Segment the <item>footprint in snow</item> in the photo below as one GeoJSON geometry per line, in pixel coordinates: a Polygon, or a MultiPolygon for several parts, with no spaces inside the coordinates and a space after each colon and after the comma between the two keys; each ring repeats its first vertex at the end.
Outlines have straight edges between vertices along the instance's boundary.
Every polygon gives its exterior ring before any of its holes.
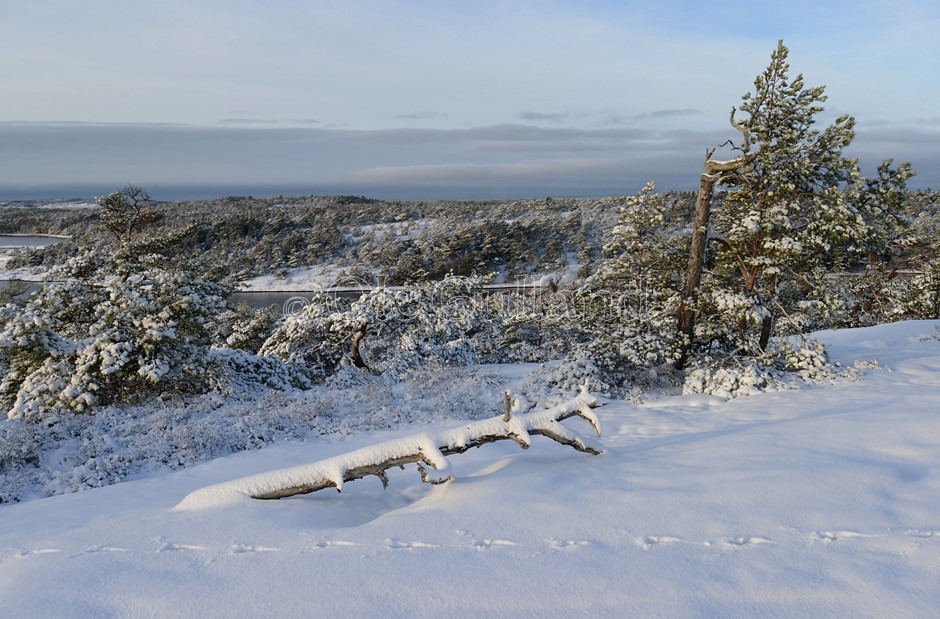
{"type": "Polygon", "coordinates": [[[835,531],[817,531],[815,534],[817,538],[827,543],[830,543],[839,540],[854,538],[872,537],[872,536],[853,531],[841,530],[835,531]]]}
{"type": "Polygon", "coordinates": [[[160,545],[156,552],[167,552],[190,551],[206,551],[210,549],[204,546],[192,544],[180,544],[169,542],[163,539],[157,539],[156,541],[161,544],[160,545]]]}
{"type": "Polygon", "coordinates": [[[647,549],[654,547],[652,546],[680,543],[687,543],[685,539],[671,536],[648,536],[636,540],[636,544],[642,548],[647,549]]]}
{"type": "Polygon", "coordinates": [[[553,538],[546,540],[546,541],[553,550],[569,550],[581,548],[590,545],[590,541],[578,540],[560,540],[553,538]]]}
{"type": "Polygon", "coordinates": [[[48,554],[53,554],[63,552],[61,549],[54,548],[50,548],[26,549],[20,548],[14,550],[14,556],[21,558],[26,556],[48,554]]]}
{"type": "Polygon", "coordinates": [[[502,546],[514,546],[517,544],[510,540],[497,538],[493,539],[481,538],[469,531],[460,529],[456,531],[457,535],[470,539],[472,542],[472,547],[478,551],[482,551],[493,547],[502,546]]]}
{"type": "Polygon", "coordinates": [[[313,544],[312,547],[315,550],[319,550],[336,548],[361,546],[362,544],[356,542],[340,540],[328,540],[326,541],[321,541],[313,544]]]}
{"type": "Polygon", "coordinates": [[[739,547],[751,546],[770,543],[771,544],[776,543],[772,540],[761,537],[751,536],[753,537],[735,537],[722,539],[720,544],[739,547]]]}
{"type": "Polygon", "coordinates": [[[231,553],[234,554],[256,553],[265,552],[281,552],[280,548],[258,545],[233,544],[231,548],[231,553]]]}
{"type": "Polygon", "coordinates": [[[120,547],[110,546],[93,545],[87,547],[84,551],[80,551],[69,555],[70,558],[79,556],[84,554],[103,553],[111,553],[115,552],[119,553],[124,552],[129,552],[129,549],[120,547]]]}
{"type": "Polygon", "coordinates": [[[390,549],[416,549],[435,548],[439,548],[439,545],[417,541],[406,542],[395,539],[386,539],[385,542],[386,547],[390,549]]]}
{"type": "Polygon", "coordinates": [[[481,539],[476,541],[473,547],[477,550],[482,551],[493,547],[502,546],[514,546],[517,544],[511,540],[499,539],[481,539]]]}

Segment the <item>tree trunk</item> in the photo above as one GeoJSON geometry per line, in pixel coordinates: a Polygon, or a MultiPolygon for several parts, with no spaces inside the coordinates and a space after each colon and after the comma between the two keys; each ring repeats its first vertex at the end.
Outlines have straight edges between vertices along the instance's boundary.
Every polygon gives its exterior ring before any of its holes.
{"type": "Polygon", "coordinates": [[[695,322],[695,313],[691,306],[701,283],[709,226],[711,203],[716,182],[721,179],[722,173],[740,169],[746,162],[746,157],[743,156],[729,161],[716,161],[709,158],[705,161],[701,175],[696,199],[692,238],[689,253],[689,260],[683,287],[678,319],[678,331],[681,338],[681,346],[680,355],[674,366],[678,369],[684,368],[691,347],[695,322]]]}
{"type": "Polygon", "coordinates": [[[367,330],[367,325],[363,324],[360,328],[358,332],[353,336],[350,348],[350,357],[355,367],[369,371],[369,368],[362,358],[360,351],[359,345],[362,339],[366,336],[367,330]]]}
{"type": "Polygon", "coordinates": [[[387,470],[416,462],[423,481],[434,484],[444,483],[454,478],[447,456],[464,453],[472,448],[504,440],[512,440],[526,450],[530,445],[532,436],[543,436],[582,452],[596,455],[604,452],[601,444],[570,429],[559,422],[578,416],[591,425],[596,434],[600,437],[600,423],[593,409],[604,404],[582,389],[578,396],[549,409],[516,415],[506,422],[500,416],[464,424],[454,429],[436,433],[425,433],[384,442],[309,464],[256,475],[196,490],[178,504],[177,509],[191,509],[243,496],[259,499],[276,499],[313,492],[331,487],[341,491],[345,483],[369,476],[376,476],[384,485],[388,484],[387,470]]]}
{"type": "Polygon", "coordinates": [[[773,324],[773,317],[769,315],[763,318],[759,340],[759,347],[762,352],[766,351],[769,342],[773,324]]]}

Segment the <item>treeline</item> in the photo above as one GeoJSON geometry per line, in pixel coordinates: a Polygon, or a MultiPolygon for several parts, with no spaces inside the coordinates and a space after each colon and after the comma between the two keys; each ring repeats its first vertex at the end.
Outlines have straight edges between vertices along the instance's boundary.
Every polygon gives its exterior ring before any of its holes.
{"type": "MultiPolygon", "coordinates": [[[[323,265],[341,266],[359,279],[370,278],[393,284],[439,280],[449,274],[487,276],[496,272],[504,281],[561,271],[574,262],[587,272],[597,260],[626,198],[521,200],[515,201],[382,201],[359,196],[308,196],[267,198],[231,197],[202,201],[163,203],[156,205],[163,218],[163,233],[172,243],[172,255],[215,282],[231,284],[260,275],[285,275],[291,269],[323,265]]],[[[100,224],[96,208],[23,207],[13,204],[0,209],[0,233],[70,235],[74,241],[42,248],[19,250],[9,263],[9,267],[37,266],[50,267],[64,263],[78,245],[102,245],[111,241],[100,224]]],[[[902,213],[910,223],[912,235],[920,239],[937,239],[940,226],[940,191],[906,191],[902,213]]],[[[690,227],[694,197],[691,192],[665,192],[667,225],[678,232],[690,227]]]]}
{"type": "MultiPolygon", "coordinates": [[[[460,275],[499,273],[502,278],[511,279],[565,268],[573,259],[584,265],[597,257],[605,235],[617,217],[619,199],[588,200],[554,199],[515,201],[420,202],[382,201],[356,196],[273,198],[230,197],[206,201],[156,204],[163,221],[162,234],[173,243],[173,253],[213,281],[231,284],[260,275],[285,275],[287,270],[324,264],[340,266],[357,275],[378,278],[390,284],[438,280],[449,274],[460,275]]],[[[99,224],[96,209],[72,209],[8,207],[0,210],[0,233],[31,233],[71,235],[74,241],[45,248],[19,251],[9,266],[52,266],[64,263],[78,245],[99,245],[111,242],[108,234],[99,224]]],[[[685,209],[692,202],[689,194],[675,194],[675,203],[685,209]]]]}

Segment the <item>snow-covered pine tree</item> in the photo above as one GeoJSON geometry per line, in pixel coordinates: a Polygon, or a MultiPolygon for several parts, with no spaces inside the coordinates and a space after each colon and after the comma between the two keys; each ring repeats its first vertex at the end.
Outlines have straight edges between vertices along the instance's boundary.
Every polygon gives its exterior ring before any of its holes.
{"type": "Polygon", "coordinates": [[[866,243],[878,242],[881,229],[890,228],[891,210],[897,208],[887,190],[910,175],[909,165],[879,171],[885,180],[868,184],[859,171],[857,161],[842,154],[854,137],[854,119],[847,115],[837,117],[831,125],[818,130],[816,123],[827,98],[823,86],[807,87],[801,74],[791,79],[787,48],[780,41],[766,70],[756,78],[754,92],[745,94],[738,111],[746,116],[736,119],[732,113],[732,123],[743,137],[735,147],[745,164],[717,181],[729,190],[712,220],[708,236],[712,260],[698,291],[696,339],[747,355],[765,354],[773,336],[800,331],[803,324],[798,314],[808,311],[842,312],[846,301],[825,294],[825,278],[841,256],[864,250],[866,243]],[[821,303],[835,304],[842,307],[820,307],[821,303]]]}
{"type": "Polygon", "coordinates": [[[593,299],[582,306],[588,310],[583,317],[593,334],[587,345],[590,356],[618,382],[618,373],[637,378],[675,360],[679,350],[675,327],[683,256],[680,236],[666,225],[666,204],[662,195],[655,192],[654,184],[650,183],[635,195],[622,198],[618,220],[603,247],[605,258],[600,261],[584,292],[593,299]]]}
{"type": "Polygon", "coordinates": [[[74,283],[50,283],[22,307],[8,306],[2,309],[3,328],[0,332],[0,354],[9,368],[0,387],[0,400],[11,418],[33,418],[55,411],[83,411],[97,404],[132,402],[148,394],[164,392],[201,392],[209,389],[214,361],[210,351],[209,322],[224,308],[224,301],[214,286],[191,281],[182,274],[151,270],[126,277],[113,275],[95,288],[74,283]]]}
{"type": "Polygon", "coordinates": [[[154,209],[153,200],[144,189],[136,185],[128,184],[121,190],[97,199],[99,221],[115,238],[122,245],[130,242],[134,237],[147,227],[154,225],[160,221],[160,216],[154,209]]]}
{"type": "Polygon", "coordinates": [[[279,360],[261,359],[239,351],[218,351],[212,347],[220,330],[216,324],[226,305],[224,287],[201,280],[185,270],[167,268],[167,252],[180,236],[142,233],[160,218],[150,212],[150,199],[141,189],[130,186],[99,201],[101,220],[118,242],[107,251],[85,247],[55,271],[42,289],[20,305],[0,306],[0,405],[11,419],[37,420],[59,412],[83,412],[96,405],[133,402],[160,393],[200,393],[216,389],[228,390],[230,382],[263,383],[280,389],[304,385],[279,360]]]}
{"type": "Polygon", "coordinates": [[[846,274],[841,278],[850,310],[843,322],[852,326],[897,320],[905,314],[900,298],[908,296],[908,289],[913,282],[907,277],[904,282],[898,279],[899,275],[921,263],[922,252],[917,249],[918,241],[911,230],[910,222],[903,211],[906,192],[906,182],[914,173],[909,163],[901,163],[895,168],[891,160],[881,163],[875,177],[862,179],[856,185],[856,205],[866,224],[864,237],[846,254],[846,274]],[[859,272],[859,264],[864,264],[864,269],[859,272]]]}

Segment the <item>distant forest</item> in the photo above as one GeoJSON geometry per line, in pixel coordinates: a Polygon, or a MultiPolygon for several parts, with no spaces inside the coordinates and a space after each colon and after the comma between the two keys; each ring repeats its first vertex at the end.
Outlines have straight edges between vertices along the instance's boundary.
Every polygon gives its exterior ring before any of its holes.
{"type": "MultiPolygon", "coordinates": [[[[544,199],[501,201],[387,201],[349,195],[263,198],[229,197],[203,201],[158,203],[156,207],[162,216],[162,234],[173,247],[169,253],[177,266],[200,273],[205,279],[229,285],[260,275],[284,275],[291,269],[323,265],[336,266],[358,281],[379,281],[390,285],[439,280],[449,275],[493,277],[500,281],[512,281],[563,271],[573,263],[588,276],[617,222],[626,197],[591,199],[544,199]]],[[[8,265],[12,267],[61,265],[81,244],[106,246],[114,240],[99,223],[97,208],[57,208],[55,202],[9,202],[0,209],[0,234],[52,234],[72,236],[73,241],[42,248],[17,250],[8,265]]],[[[940,191],[907,191],[902,208],[915,237],[937,240],[940,223],[940,191]]],[[[690,227],[695,195],[690,192],[664,193],[668,227],[680,233],[690,227]]]]}

